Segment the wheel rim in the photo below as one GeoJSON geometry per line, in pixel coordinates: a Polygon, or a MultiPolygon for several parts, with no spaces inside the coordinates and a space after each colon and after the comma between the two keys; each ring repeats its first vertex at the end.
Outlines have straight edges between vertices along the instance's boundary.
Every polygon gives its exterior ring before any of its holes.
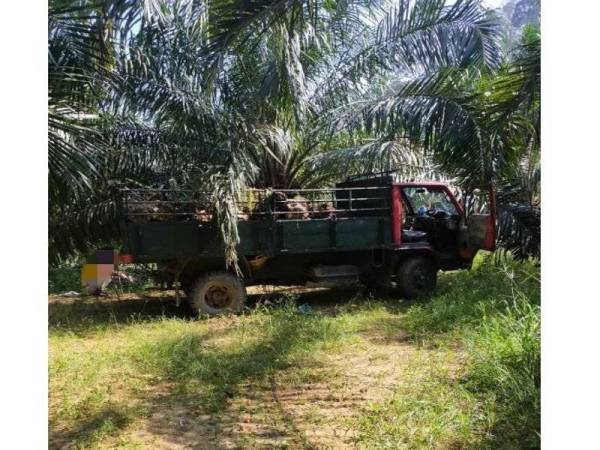
{"type": "Polygon", "coordinates": [[[204,295],[204,300],[206,304],[210,307],[214,309],[223,309],[228,307],[232,304],[234,297],[232,290],[229,286],[221,284],[214,284],[208,287],[204,295]]]}

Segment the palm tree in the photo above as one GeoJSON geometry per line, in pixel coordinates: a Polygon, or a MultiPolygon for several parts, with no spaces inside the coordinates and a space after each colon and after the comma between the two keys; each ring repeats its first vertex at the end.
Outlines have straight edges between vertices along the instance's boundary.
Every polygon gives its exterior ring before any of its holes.
{"type": "Polygon", "coordinates": [[[519,250],[526,254],[539,254],[539,207],[535,205],[534,199],[539,191],[539,167],[540,43],[539,34],[529,33],[514,52],[514,59],[498,71],[490,73],[476,67],[446,68],[432,72],[424,72],[416,77],[393,84],[380,97],[364,100],[356,105],[348,105],[338,120],[337,126],[384,136],[401,134],[420,144],[442,171],[456,178],[467,192],[499,185],[500,243],[519,250]],[[527,190],[515,189],[516,185],[527,186],[527,190]],[[523,193],[517,199],[515,192],[523,193]]]}
{"type": "MultiPolygon", "coordinates": [[[[60,100],[78,113],[62,117],[78,121],[79,136],[73,130],[58,156],[50,152],[50,177],[58,178],[56,195],[51,197],[51,243],[59,256],[111,235],[112,187],[119,185],[158,185],[174,179],[196,187],[200,178],[187,175],[199,171],[217,181],[225,199],[247,186],[297,187],[323,185],[353,172],[404,168],[406,174],[445,170],[467,182],[481,176],[481,146],[459,150],[460,143],[469,141],[458,125],[450,132],[425,102],[416,100],[419,89],[450,93],[467,103],[478,82],[501,67],[499,21],[475,0],[459,1],[448,7],[443,0],[362,1],[334,2],[315,0],[168,2],[157,1],[113,0],[101,8],[91,3],[53,0],[50,18],[49,48],[65,48],[65,54],[94,55],[65,65],[68,58],[56,58],[50,90],[65,85],[60,100]],[[84,168],[62,163],[59,155],[80,155],[84,168]],[[68,23],[63,33],[54,23],[59,19],[68,23]],[[71,77],[73,65],[82,76],[71,77]],[[69,173],[64,178],[52,165],[69,173]],[[78,183],[60,183],[70,177],[78,183]],[[431,125],[418,122],[432,119],[431,125]]],[[[220,206],[224,232],[230,234],[230,254],[235,251],[235,214],[226,209],[230,202],[220,206]]],[[[448,123],[452,111],[447,107],[442,115],[448,123]]]]}

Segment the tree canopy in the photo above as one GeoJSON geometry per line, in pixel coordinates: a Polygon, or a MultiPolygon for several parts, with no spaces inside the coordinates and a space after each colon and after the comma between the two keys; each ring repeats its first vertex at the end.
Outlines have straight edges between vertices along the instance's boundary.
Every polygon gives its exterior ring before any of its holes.
{"type": "MultiPolygon", "coordinates": [[[[445,0],[204,0],[51,0],[49,4],[48,43],[49,94],[48,131],[49,152],[50,254],[54,261],[115,237],[113,189],[118,186],[185,186],[197,188],[209,180],[225,199],[244,187],[300,188],[326,186],[353,173],[394,169],[404,177],[435,177],[451,180],[471,194],[492,184],[498,188],[500,243],[523,254],[539,254],[540,31],[526,27],[517,45],[506,48],[502,18],[476,0],[459,0],[449,5],[445,0]]],[[[229,232],[235,234],[231,216],[224,213],[222,220],[229,232]]]]}

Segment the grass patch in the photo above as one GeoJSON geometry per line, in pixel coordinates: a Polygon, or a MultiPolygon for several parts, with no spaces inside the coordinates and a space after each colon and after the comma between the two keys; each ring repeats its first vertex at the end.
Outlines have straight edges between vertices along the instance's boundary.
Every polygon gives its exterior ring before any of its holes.
{"type": "Polygon", "coordinates": [[[318,297],[283,297],[269,304],[260,303],[242,315],[197,319],[160,294],[113,299],[62,301],[50,306],[49,346],[50,447],[103,448],[146,448],[167,442],[183,448],[201,440],[215,447],[274,448],[334,447],[341,442],[367,448],[539,448],[539,268],[532,262],[519,263],[509,260],[499,264],[489,259],[472,271],[443,274],[436,297],[424,303],[406,303],[393,299],[376,299],[348,293],[327,292],[318,297]],[[311,303],[312,314],[298,312],[298,303],[311,303]],[[332,440],[318,441],[329,433],[332,440]]]}
{"type": "Polygon", "coordinates": [[[369,448],[393,448],[392,442],[402,442],[409,448],[475,448],[534,449],[540,447],[540,307],[539,266],[536,261],[517,262],[508,257],[496,256],[487,257],[472,271],[445,275],[437,296],[427,303],[411,306],[401,322],[410,339],[424,349],[457,350],[462,355],[461,370],[453,374],[444,370],[449,365],[433,360],[408,368],[410,382],[399,389],[390,403],[377,405],[365,412],[359,421],[358,442],[369,448]]]}
{"type": "Polygon", "coordinates": [[[412,358],[403,371],[403,375],[394,394],[389,400],[371,405],[358,418],[353,425],[360,431],[355,441],[360,448],[409,448],[413,449],[430,448],[476,448],[482,445],[482,440],[477,430],[484,428],[485,417],[477,414],[477,400],[456,381],[457,355],[453,352],[431,352],[425,350],[412,358]]]}
{"type": "Polygon", "coordinates": [[[133,349],[131,356],[141,370],[179,383],[179,388],[183,394],[193,393],[199,405],[209,412],[218,413],[226,406],[229,399],[237,396],[244,380],[251,379],[256,382],[262,382],[275,371],[282,370],[292,366],[301,367],[310,360],[311,355],[321,349],[332,349],[344,338],[350,338],[339,321],[324,315],[300,316],[291,302],[268,313],[251,314],[238,320],[231,318],[232,327],[214,331],[209,334],[190,329],[179,330],[164,340],[145,342],[133,349]]]}
{"type": "Polygon", "coordinates": [[[390,314],[384,304],[346,304],[335,316],[317,313],[308,315],[299,314],[294,299],[289,299],[280,305],[270,308],[259,307],[243,315],[198,320],[190,317],[169,317],[156,310],[159,315],[116,313],[119,305],[103,303],[93,305],[72,303],[51,315],[50,338],[50,424],[52,440],[57,447],[69,442],[93,447],[110,441],[149,416],[150,412],[182,403],[187,411],[219,417],[227,411],[235,400],[246,395],[249,388],[270,391],[270,379],[277,372],[279,380],[287,386],[304,386],[325,381],[332,382],[337,373],[323,365],[323,358],[359,341],[360,333],[365,333],[390,314]]]}

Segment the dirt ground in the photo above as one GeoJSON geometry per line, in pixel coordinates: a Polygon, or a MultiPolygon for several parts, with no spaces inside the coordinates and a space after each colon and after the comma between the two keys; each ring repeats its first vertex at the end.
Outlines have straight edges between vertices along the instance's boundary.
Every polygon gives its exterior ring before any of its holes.
{"type": "MultiPolygon", "coordinates": [[[[128,427],[116,437],[102,440],[101,448],[209,449],[258,448],[328,448],[343,449],[356,447],[352,422],[369,405],[386,401],[402,381],[402,373],[411,355],[417,350],[400,331],[394,335],[370,333],[368,337],[338,353],[324,355],[317,366],[305,369],[304,379],[297,383],[288,382],[299,368],[291,367],[270,375],[267,381],[246,380],[224,410],[218,415],[209,414],[189,402],[189,397],[179,401],[172,394],[174,386],[166,382],[153,385],[145,395],[153,400],[147,416],[128,427]]],[[[173,292],[155,291],[142,297],[136,294],[128,294],[85,299],[54,296],[49,297],[49,313],[51,324],[57,309],[79,307],[91,314],[109,307],[113,314],[126,315],[133,311],[158,312],[185,317],[189,312],[174,307],[173,292]]],[[[338,294],[334,299],[327,289],[312,289],[253,287],[249,293],[249,304],[267,301],[271,296],[285,292],[299,295],[298,303],[309,303],[318,313],[335,315],[339,302],[338,294]]],[[[73,436],[50,427],[51,448],[74,448],[77,442],[73,436]]]]}
{"type": "Polygon", "coordinates": [[[357,415],[365,404],[384,400],[394,390],[396,366],[401,364],[408,348],[401,344],[391,344],[377,347],[379,359],[372,361],[361,355],[341,355],[331,359],[331,367],[341,372],[343,378],[334,389],[328,382],[317,382],[294,388],[278,383],[277,379],[272,379],[270,387],[246,384],[240,397],[229,406],[230,412],[216,417],[196,413],[184,405],[167,405],[151,415],[145,424],[138,429],[131,431],[132,440],[147,448],[166,449],[209,449],[254,448],[356,448],[352,442],[353,432],[348,426],[348,420],[357,415]],[[269,418],[278,417],[277,421],[266,420],[264,410],[269,418]],[[241,417],[238,412],[242,409],[248,412],[241,417]]]}

